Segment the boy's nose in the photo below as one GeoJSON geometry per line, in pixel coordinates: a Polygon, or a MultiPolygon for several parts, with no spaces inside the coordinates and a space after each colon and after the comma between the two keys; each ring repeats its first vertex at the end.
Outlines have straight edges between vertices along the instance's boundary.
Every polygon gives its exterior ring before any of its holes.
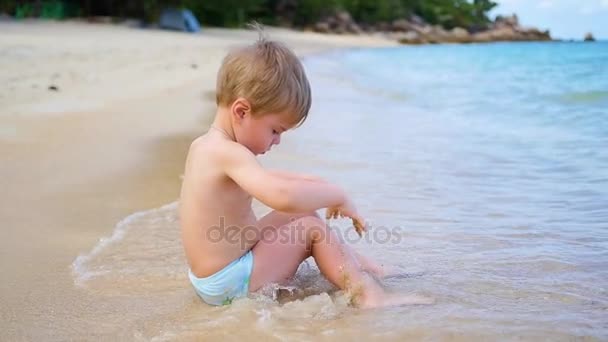
{"type": "Polygon", "coordinates": [[[281,138],[280,134],[279,136],[278,134],[274,139],[273,144],[276,145],[280,144],[281,138]]]}

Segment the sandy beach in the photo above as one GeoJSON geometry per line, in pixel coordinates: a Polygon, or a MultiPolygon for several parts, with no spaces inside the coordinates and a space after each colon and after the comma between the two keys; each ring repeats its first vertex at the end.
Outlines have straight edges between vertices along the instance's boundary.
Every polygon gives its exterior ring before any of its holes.
{"type": "MultiPolygon", "coordinates": [[[[80,254],[93,248],[101,237],[111,234],[118,221],[134,212],[162,205],[177,199],[185,153],[191,140],[205,131],[214,110],[213,90],[216,72],[222,57],[230,47],[255,40],[255,32],[242,30],[206,29],[197,35],[75,22],[33,22],[0,22],[0,80],[4,86],[0,94],[1,217],[3,236],[1,241],[0,341],[33,340],[134,339],[132,326],[146,314],[146,306],[134,309],[112,296],[103,301],[75,285],[71,265],[80,254]]],[[[271,37],[285,42],[301,55],[339,48],[389,46],[395,44],[380,38],[323,35],[268,28],[271,37]]]]}

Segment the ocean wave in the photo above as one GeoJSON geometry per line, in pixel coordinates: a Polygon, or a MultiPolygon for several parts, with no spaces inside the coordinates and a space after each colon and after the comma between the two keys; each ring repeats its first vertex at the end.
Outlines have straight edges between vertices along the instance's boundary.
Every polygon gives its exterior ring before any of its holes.
{"type": "MultiPolygon", "coordinates": [[[[121,267],[130,262],[137,263],[137,251],[145,251],[146,247],[143,245],[141,239],[139,242],[132,238],[121,249],[119,244],[124,243],[126,237],[133,229],[140,228],[148,228],[145,234],[155,235],[149,224],[154,222],[158,226],[169,225],[177,220],[177,210],[178,202],[173,202],[158,208],[137,212],[128,216],[116,224],[115,228],[110,236],[100,238],[97,244],[88,252],[79,255],[73,262],[71,266],[74,277],[74,281],[77,286],[81,286],[92,279],[110,275],[113,273],[132,273],[138,268],[134,267],[121,267]]],[[[140,258],[149,259],[149,256],[139,255],[140,258]]]]}

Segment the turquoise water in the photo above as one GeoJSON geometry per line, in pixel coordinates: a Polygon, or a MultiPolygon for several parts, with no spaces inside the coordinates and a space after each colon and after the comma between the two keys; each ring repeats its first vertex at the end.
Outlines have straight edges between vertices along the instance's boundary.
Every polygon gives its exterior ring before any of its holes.
{"type": "Polygon", "coordinates": [[[310,121],[295,133],[289,145],[308,157],[293,168],[319,172],[346,187],[377,230],[398,227],[404,238],[398,243],[386,243],[379,237],[358,244],[358,248],[387,263],[393,263],[420,277],[393,283],[394,289],[423,292],[438,297],[440,304],[430,313],[413,314],[411,309],[396,312],[410,321],[393,327],[408,337],[408,329],[423,326],[445,332],[464,331],[479,335],[567,337],[584,336],[608,338],[608,159],[608,43],[523,43],[519,44],[447,45],[340,51],[306,60],[316,96],[310,121]]]}
{"type": "Polygon", "coordinates": [[[425,208],[448,202],[453,203],[444,215],[458,219],[467,225],[491,224],[496,227],[502,221],[535,226],[547,232],[557,229],[592,235],[606,234],[608,227],[608,43],[584,44],[567,43],[544,44],[523,44],[457,45],[337,52],[330,56],[308,60],[317,94],[316,103],[323,129],[319,136],[331,136],[337,127],[348,127],[338,135],[348,141],[348,149],[355,159],[378,160],[381,168],[426,168],[424,173],[414,177],[424,177],[434,192],[434,202],[425,202],[425,208]],[[490,221],[464,219],[471,210],[493,214],[490,221]]]}
{"type": "MultiPolygon", "coordinates": [[[[189,285],[179,234],[176,203],[131,215],[118,224],[113,234],[73,262],[76,283],[92,294],[124,301],[139,309],[144,305],[148,316],[138,320],[133,332],[134,339],[159,340],[211,340],[223,338],[273,340],[532,340],[608,340],[608,44],[520,43],[510,44],[421,46],[383,49],[343,50],[308,57],[304,60],[313,88],[313,110],[303,126],[284,135],[282,143],[261,159],[266,166],[320,175],[345,187],[372,228],[363,239],[356,239],[346,220],[331,223],[355,249],[383,263],[395,266],[403,275],[382,281],[389,292],[424,294],[436,298],[435,305],[394,307],[363,312],[346,306],[346,298],[325,282],[312,262],[302,267],[286,291],[235,301],[231,306],[215,308],[202,304],[189,285]]],[[[265,211],[256,206],[256,215],[265,211]]]]}

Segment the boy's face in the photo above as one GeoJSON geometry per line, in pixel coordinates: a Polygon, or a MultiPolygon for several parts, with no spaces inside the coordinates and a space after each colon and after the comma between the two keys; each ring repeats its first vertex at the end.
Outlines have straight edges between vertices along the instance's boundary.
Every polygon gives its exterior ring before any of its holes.
{"type": "Polygon", "coordinates": [[[255,117],[248,113],[239,119],[238,125],[234,128],[237,141],[246,147],[256,155],[263,154],[271,149],[272,145],[279,145],[281,138],[281,134],[292,127],[293,125],[288,114],[266,114],[255,117]]]}

